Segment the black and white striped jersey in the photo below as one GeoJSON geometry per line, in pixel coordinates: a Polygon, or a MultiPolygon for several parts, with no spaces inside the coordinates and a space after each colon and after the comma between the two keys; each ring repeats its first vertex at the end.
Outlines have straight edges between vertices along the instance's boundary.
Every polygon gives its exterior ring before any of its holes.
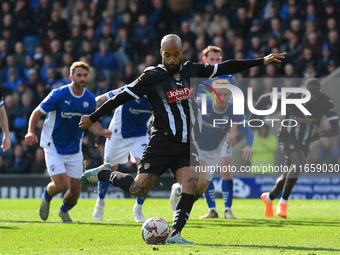
{"type": "Polygon", "coordinates": [[[136,98],[146,95],[153,111],[153,118],[152,135],[167,135],[174,136],[176,141],[186,143],[197,139],[200,133],[201,121],[201,115],[196,103],[193,98],[195,84],[190,84],[190,78],[197,77],[213,77],[216,72],[217,66],[212,65],[196,64],[187,61],[182,67],[180,71],[174,75],[169,74],[163,65],[159,65],[156,67],[147,68],[139,78],[129,85],[125,91],[136,98]]]}
{"type": "MultiPolygon", "coordinates": [[[[317,102],[312,104],[308,103],[303,104],[306,109],[312,114],[307,116],[302,113],[296,106],[291,104],[287,105],[287,113],[285,119],[290,119],[285,125],[280,127],[279,133],[284,132],[288,133],[292,135],[303,145],[308,145],[313,139],[314,133],[315,135],[313,125],[320,126],[321,119],[325,115],[331,123],[334,121],[338,122],[338,117],[336,112],[335,107],[330,98],[326,95],[322,93],[319,98],[317,102]],[[295,125],[295,122],[291,120],[296,120],[297,125],[294,127],[290,127],[295,125]]],[[[299,99],[305,96],[304,94],[298,93],[290,94],[286,98],[295,99],[293,98],[299,99]]]]}
{"type": "Polygon", "coordinates": [[[162,64],[155,67],[150,67],[145,70],[142,75],[133,82],[123,91],[114,97],[107,101],[99,108],[89,116],[90,120],[94,123],[102,116],[116,108],[120,105],[125,103],[133,98],[137,99],[146,94],[153,112],[153,125],[151,129],[151,135],[173,136],[176,141],[183,143],[187,143],[197,140],[200,134],[201,122],[201,115],[194,98],[196,84],[190,84],[191,78],[199,78],[210,79],[225,74],[232,74],[262,64],[264,60],[261,58],[260,59],[244,60],[229,60],[218,64],[212,65],[188,62],[181,66],[180,71],[173,75],[168,73],[166,69],[162,64]]]}

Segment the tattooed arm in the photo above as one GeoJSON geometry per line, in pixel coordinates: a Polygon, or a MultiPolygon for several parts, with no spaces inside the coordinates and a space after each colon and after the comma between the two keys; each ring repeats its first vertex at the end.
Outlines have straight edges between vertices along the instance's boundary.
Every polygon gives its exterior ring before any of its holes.
{"type": "Polygon", "coordinates": [[[106,94],[102,94],[104,95],[97,96],[95,99],[97,104],[95,105],[98,107],[99,107],[105,102],[108,100],[106,94]]]}

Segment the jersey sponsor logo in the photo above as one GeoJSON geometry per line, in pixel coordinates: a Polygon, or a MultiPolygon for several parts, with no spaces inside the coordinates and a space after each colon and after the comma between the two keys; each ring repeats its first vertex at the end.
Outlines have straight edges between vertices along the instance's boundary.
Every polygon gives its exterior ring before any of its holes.
{"type": "Polygon", "coordinates": [[[83,101],[83,106],[86,110],[89,106],[89,102],[85,101],[84,103],[83,101]]]}
{"type": "Polygon", "coordinates": [[[61,112],[61,117],[63,118],[67,118],[71,119],[70,118],[79,116],[80,117],[84,115],[82,113],[72,112],[61,112]]]}
{"type": "Polygon", "coordinates": [[[68,100],[63,101],[70,106],[71,100],[67,101],[68,100]]]}
{"type": "Polygon", "coordinates": [[[169,103],[173,103],[179,101],[187,100],[188,99],[193,98],[194,91],[193,87],[184,87],[186,88],[181,88],[169,91],[166,92],[167,98],[169,103]]]}
{"type": "Polygon", "coordinates": [[[143,113],[147,114],[151,114],[154,113],[150,110],[136,109],[134,109],[130,107],[129,110],[130,113],[133,114],[145,114],[143,113]]]}

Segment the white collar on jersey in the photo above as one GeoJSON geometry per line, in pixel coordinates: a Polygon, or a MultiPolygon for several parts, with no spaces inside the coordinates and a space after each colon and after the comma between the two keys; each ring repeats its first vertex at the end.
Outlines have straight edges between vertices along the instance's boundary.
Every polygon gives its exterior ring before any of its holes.
{"type": "Polygon", "coordinates": [[[71,84],[69,84],[68,87],[71,94],[73,96],[76,98],[80,98],[84,95],[86,88],[84,88],[82,95],[78,95],[80,96],[74,94],[71,87],[71,84]]]}

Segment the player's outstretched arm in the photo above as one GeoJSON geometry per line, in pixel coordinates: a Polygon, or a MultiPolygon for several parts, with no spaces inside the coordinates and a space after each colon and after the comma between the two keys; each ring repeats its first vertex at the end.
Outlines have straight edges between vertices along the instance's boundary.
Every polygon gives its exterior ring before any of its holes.
{"type": "Polygon", "coordinates": [[[3,136],[2,144],[1,147],[5,153],[11,146],[10,135],[9,131],[8,120],[6,112],[4,106],[3,106],[1,107],[0,108],[0,125],[4,135],[3,136]]]}
{"type": "Polygon", "coordinates": [[[95,98],[96,102],[96,107],[99,107],[108,100],[106,96],[106,94],[101,94],[103,95],[100,95],[95,98]]]}
{"type": "Polygon", "coordinates": [[[88,129],[105,114],[110,112],[115,109],[119,106],[135,98],[125,91],[123,91],[115,96],[109,100],[108,100],[100,107],[94,112],[90,115],[84,115],[82,116],[79,124],[79,128],[84,129],[88,129]]]}
{"type": "Polygon", "coordinates": [[[43,114],[44,116],[44,113],[39,110],[39,105],[32,113],[30,117],[28,127],[28,131],[26,135],[25,136],[25,140],[28,145],[31,146],[38,142],[38,139],[36,135],[35,136],[35,131],[38,121],[43,114]]]}
{"type": "Polygon", "coordinates": [[[197,68],[197,73],[198,77],[203,77],[201,78],[207,77],[211,78],[216,77],[227,74],[232,74],[240,72],[256,66],[262,65],[266,65],[272,62],[281,62],[281,59],[285,58],[286,52],[282,53],[273,53],[261,58],[253,59],[242,59],[236,60],[234,59],[225,61],[219,64],[212,65],[194,64],[197,68]]]}
{"type": "Polygon", "coordinates": [[[104,136],[106,138],[110,139],[112,134],[112,131],[109,129],[105,129],[101,126],[99,122],[95,122],[91,127],[89,130],[94,134],[100,136],[104,136]]]}
{"type": "Polygon", "coordinates": [[[266,65],[270,64],[272,62],[276,62],[280,63],[282,58],[283,59],[284,59],[286,54],[286,52],[282,53],[272,53],[268,55],[263,58],[264,59],[263,64],[266,65]]]}

